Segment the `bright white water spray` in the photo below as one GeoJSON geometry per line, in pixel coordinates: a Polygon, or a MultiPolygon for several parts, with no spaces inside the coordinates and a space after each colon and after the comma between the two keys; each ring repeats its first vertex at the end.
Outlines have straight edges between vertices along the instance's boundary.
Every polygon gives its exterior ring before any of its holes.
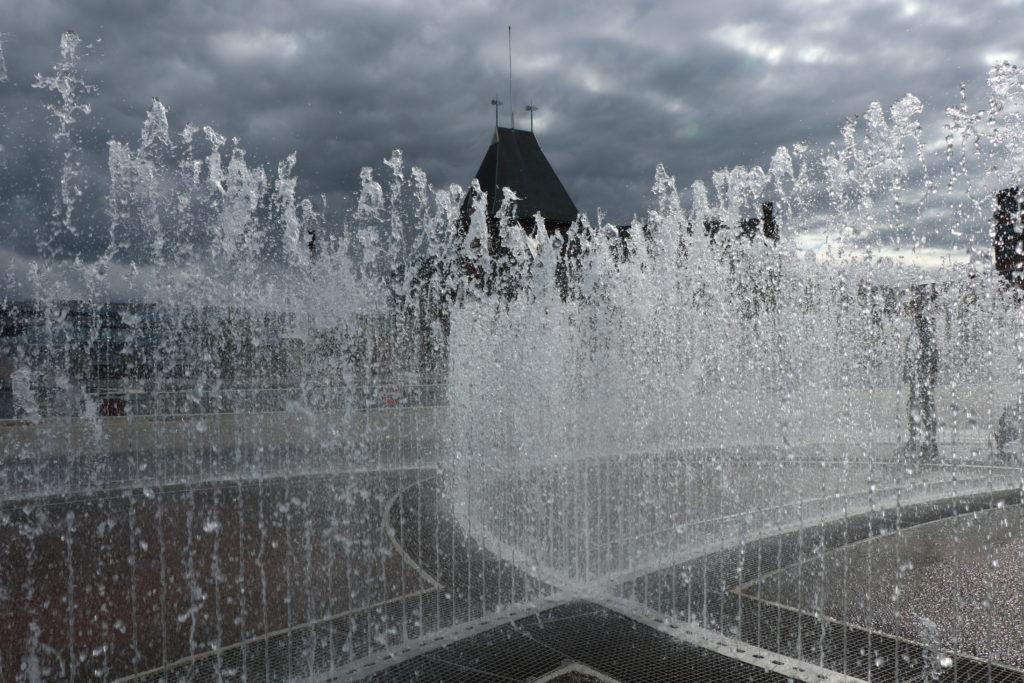
{"type": "Polygon", "coordinates": [[[902,680],[956,676],[972,667],[1020,667],[1020,502],[1024,332],[1019,291],[990,266],[992,218],[1020,227],[1015,188],[1022,181],[1022,70],[1004,63],[990,71],[988,105],[972,111],[963,97],[948,109],[940,152],[924,137],[921,102],[909,95],[887,108],[874,102],[825,148],[780,147],[767,165],[724,169],[682,191],[668,169],[656,166],[650,209],[627,228],[581,216],[568,230],[547,229],[541,215],[531,233],[516,221],[514,187],[492,217],[482,197],[463,207],[462,187],[436,188],[396,150],[379,169],[363,169],[357,207],[340,219],[300,192],[295,154],[268,168],[251,164],[240,142],[211,128],[174,122],[173,109],[154,99],[137,140],[110,140],[106,188],[87,184],[77,128],[97,93],[79,74],[80,38],[68,32],[52,75],[35,77],[60,161],[32,254],[8,256],[0,331],[0,598],[8,617],[0,627],[0,677],[4,680],[344,680],[380,672],[428,647],[567,601],[584,599],[648,622],[705,633],[850,675],[902,680]],[[937,246],[954,246],[969,258],[922,271],[937,246]],[[82,233],[103,234],[104,246],[88,258],[77,251],[82,233]],[[83,222],[89,200],[105,205],[103,230],[83,222]]]}

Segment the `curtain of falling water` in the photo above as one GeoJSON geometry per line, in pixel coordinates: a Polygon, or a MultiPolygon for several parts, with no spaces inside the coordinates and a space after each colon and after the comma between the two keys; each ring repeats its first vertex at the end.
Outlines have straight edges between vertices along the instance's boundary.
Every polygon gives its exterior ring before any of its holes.
{"type": "MultiPolygon", "coordinates": [[[[523,565],[570,589],[621,593],[664,611],[657,570],[700,556],[696,620],[728,631],[745,619],[745,601],[722,601],[706,588],[709,580],[728,590],[736,578],[717,570],[712,552],[738,547],[738,562],[764,561],[748,540],[796,528],[795,557],[780,546],[773,560],[777,584],[792,583],[796,613],[850,621],[840,640],[866,642],[831,653],[833,629],[798,617],[790,631],[773,630],[774,648],[857,673],[895,675],[948,665],[942,650],[961,644],[965,623],[935,625],[936,616],[917,603],[922,571],[914,569],[923,541],[908,530],[924,516],[922,500],[990,492],[988,505],[1018,486],[1019,470],[995,449],[997,423],[1020,390],[1016,344],[1021,325],[1018,296],[998,278],[964,268],[923,275],[886,260],[824,262],[800,258],[787,244],[722,234],[712,244],[709,215],[733,227],[768,198],[791,224],[820,224],[850,251],[877,226],[896,226],[919,245],[988,224],[994,190],[1020,178],[1013,155],[1020,126],[1000,113],[1002,105],[977,113],[950,111],[948,169],[928,169],[916,119],[920,104],[908,97],[886,112],[874,105],[865,117],[867,131],[848,124],[841,143],[814,160],[808,150],[778,154],[771,173],[739,168],[716,176],[716,205],[697,184],[692,209],[681,209],[672,178],[660,172],[654,186],[659,208],[632,227],[630,259],[621,259],[610,247],[612,226],[579,225],[586,243],[582,296],[555,298],[543,267],[545,243],[517,298],[468,302],[455,312],[451,395],[460,402],[453,428],[464,448],[452,462],[452,479],[490,477],[489,496],[462,499],[465,521],[490,520],[479,533],[496,545],[524,553],[523,565]],[[685,489],[663,474],[664,459],[696,459],[687,480],[704,479],[685,511],[709,526],[676,524],[685,489]],[[898,539],[883,550],[867,542],[855,552],[833,550],[866,535],[898,539]],[[1001,134],[976,147],[978,122],[1000,118],[1001,134]],[[950,202],[934,217],[936,179],[948,173],[950,202]],[[913,644],[876,641],[869,630],[884,623],[913,644]],[[966,167],[968,160],[997,166],[995,177],[981,184],[966,167]],[[589,542],[608,538],[594,577],[589,542]],[[588,505],[608,512],[586,515],[586,531],[579,528],[579,511],[588,505]],[[515,368],[515,376],[488,381],[496,368],[515,368]],[[584,505],[590,475],[603,477],[584,505]],[[867,584],[851,591],[850,578],[867,584]],[[796,169],[780,160],[800,158],[796,169]]],[[[1019,73],[998,67],[990,80],[997,97],[1020,97],[1019,73]]],[[[993,602],[982,600],[980,618],[994,624],[993,602]]],[[[680,585],[664,585],[678,608],[680,585]]],[[[678,612],[692,619],[692,599],[678,612]]],[[[952,578],[963,569],[954,555],[952,578]]]]}
{"type": "Polygon", "coordinates": [[[408,641],[457,634],[484,617],[536,606],[552,595],[577,596],[706,628],[857,676],[902,678],[951,668],[950,649],[1013,665],[1020,640],[998,598],[1016,579],[1000,567],[1016,546],[1007,529],[1024,529],[1018,510],[1022,326],[1019,295],[986,267],[948,267],[926,273],[869,252],[893,235],[927,255],[928,244],[974,233],[984,254],[994,192],[1021,182],[1020,71],[1000,66],[990,76],[991,102],[979,112],[962,103],[948,112],[946,159],[931,157],[920,126],[921,104],[908,95],[887,110],[875,104],[828,149],[780,148],[767,166],[727,169],[681,193],[664,167],[655,172],[651,210],[627,229],[582,219],[563,234],[540,227],[529,239],[514,222],[511,194],[491,231],[481,201],[463,216],[461,188],[434,188],[396,152],[380,172],[364,169],[358,205],[332,233],[322,203],[298,195],[294,156],[270,170],[249,163],[241,146],[209,127],[173,129],[166,106],[154,100],[137,142],[111,141],[103,203],[109,242],[95,260],[84,263],[58,245],[74,242],[89,201],[76,134],[94,91],[77,73],[77,38],[68,34],[54,75],[37,82],[55,117],[54,192],[34,267],[17,279],[25,296],[3,303],[10,400],[4,419],[0,582],[11,617],[3,626],[0,679],[112,680],[165,668],[193,681],[222,674],[261,681],[368,670],[408,641]],[[767,228],[765,202],[771,202],[781,238],[767,228]],[[957,596],[950,608],[931,584],[957,596]]]}
{"type": "MultiPolygon", "coordinates": [[[[77,36],[67,34],[54,76],[38,79],[44,95],[52,95],[58,157],[52,205],[38,208],[54,218],[40,234],[39,266],[23,277],[15,267],[9,278],[23,293],[3,302],[4,385],[13,389],[3,397],[3,587],[6,614],[0,668],[3,680],[109,680],[167,666],[193,680],[216,672],[270,681],[334,667],[446,624],[432,583],[396,553],[385,530],[404,510],[388,503],[398,491],[413,490],[430,516],[438,517],[437,487],[429,481],[444,420],[437,410],[446,357],[444,324],[435,305],[447,287],[443,265],[425,278],[408,263],[414,238],[431,255],[447,243],[460,190],[434,190],[396,155],[387,161],[391,184],[386,193],[367,170],[360,208],[332,241],[318,203],[297,196],[292,157],[272,171],[247,164],[244,151],[211,128],[172,130],[165,106],[154,100],[138,143],[111,141],[106,198],[110,243],[94,262],[74,262],[67,244],[82,232],[85,188],[74,163],[80,155],[77,132],[93,90],[77,73],[77,36]],[[427,291],[414,298],[407,295],[414,285],[427,291]]],[[[436,543],[439,524],[402,518],[399,532],[436,543]]]]}

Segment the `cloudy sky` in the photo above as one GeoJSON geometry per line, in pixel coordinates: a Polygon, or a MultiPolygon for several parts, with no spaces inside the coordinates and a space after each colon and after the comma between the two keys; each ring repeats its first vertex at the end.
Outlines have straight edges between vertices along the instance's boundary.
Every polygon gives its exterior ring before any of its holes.
{"type": "MultiPolygon", "coordinates": [[[[401,0],[247,0],[152,2],[137,0],[0,0],[0,39],[8,79],[0,84],[0,207],[5,214],[0,238],[9,250],[30,250],[40,242],[29,222],[11,222],[45,202],[46,159],[52,157],[52,124],[43,108],[53,94],[31,88],[37,73],[52,73],[61,32],[71,28],[83,38],[83,78],[99,89],[86,97],[93,111],[76,116],[84,163],[103,175],[109,138],[136,143],[152,97],[164,102],[174,131],[191,121],[239,139],[249,160],[274,165],[294,150],[301,194],[325,195],[338,212],[351,203],[362,166],[378,166],[394,147],[403,149],[407,162],[422,167],[435,185],[468,184],[486,150],[494,122],[493,96],[508,102],[507,26],[512,24],[516,124],[528,125],[525,104],[538,106],[534,131],[580,210],[606,209],[610,220],[625,221],[648,208],[655,164],[662,162],[683,188],[719,168],[738,164],[767,166],[776,147],[802,141],[819,146],[837,138],[845,117],[860,114],[874,100],[887,107],[910,91],[924,103],[926,134],[940,140],[943,109],[958,102],[961,82],[972,96],[985,98],[985,74],[995,60],[1019,61],[1024,10],[1021,0],[923,1],[886,0],[840,1],[621,2],[401,0]]],[[[507,126],[508,106],[500,114],[507,126]]]]}

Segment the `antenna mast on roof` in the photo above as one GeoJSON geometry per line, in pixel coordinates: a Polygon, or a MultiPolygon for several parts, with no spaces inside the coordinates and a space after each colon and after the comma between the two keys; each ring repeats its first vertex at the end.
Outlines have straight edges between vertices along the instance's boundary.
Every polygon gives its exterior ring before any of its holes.
{"type": "Polygon", "coordinates": [[[511,36],[511,27],[509,24],[508,29],[508,43],[509,65],[509,95],[510,117],[510,126],[514,131],[514,102],[512,96],[512,59],[511,36]]]}
{"type": "Polygon", "coordinates": [[[495,115],[496,129],[499,125],[498,116],[498,109],[503,103],[495,97],[495,98],[491,100],[491,105],[495,107],[495,115]]]}
{"type": "Polygon", "coordinates": [[[531,104],[526,106],[526,111],[530,112],[530,132],[533,132],[533,113],[539,109],[531,103],[531,104]]]}

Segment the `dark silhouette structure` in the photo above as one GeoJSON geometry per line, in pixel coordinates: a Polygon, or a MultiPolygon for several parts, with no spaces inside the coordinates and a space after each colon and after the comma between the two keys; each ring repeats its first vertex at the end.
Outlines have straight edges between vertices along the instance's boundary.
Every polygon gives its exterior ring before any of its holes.
{"type": "Polygon", "coordinates": [[[996,195],[997,208],[993,215],[995,226],[993,241],[996,270],[1009,282],[1019,287],[1024,287],[1024,227],[1020,191],[1020,187],[1010,187],[1000,190],[996,195]]]}
{"type": "Polygon", "coordinates": [[[907,408],[909,431],[908,450],[926,460],[938,459],[938,423],[935,400],[939,367],[939,355],[936,342],[935,325],[935,315],[932,304],[937,296],[935,283],[913,286],[907,308],[913,319],[913,332],[909,341],[910,351],[904,363],[904,379],[909,385],[907,408]]]}
{"type": "MultiPolygon", "coordinates": [[[[775,242],[779,241],[779,229],[774,213],[774,202],[762,202],[761,207],[761,218],[749,217],[741,220],[738,226],[738,235],[751,241],[757,236],[759,227],[765,239],[775,242]]],[[[706,236],[713,243],[719,242],[718,234],[727,231],[731,228],[718,218],[708,218],[703,224],[706,236]]]]}
{"type": "MultiPolygon", "coordinates": [[[[558,280],[564,297],[569,293],[573,267],[582,251],[585,238],[577,232],[579,211],[541,149],[532,131],[524,131],[496,126],[490,146],[475,176],[486,206],[487,232],[486,254],[493,263],[503,263],[510,272],[516,264],[514,256],[503,242],[499,215],[504,199],[505,187],[515,193],[512,220],[531,238],[537,237],[536,215],[542,215],[549,237],[559,236],[558,280]]],[[[730,232],[728,239],[742,237],[752,241],[759,233],[770,243],[779,241],[779,230],[772,201],[760,205],[760,217],[749,217],[741,221],[735,230],[718,219],[711,218],[704,223],[705,234],[713,244],[726,238],[723,231],[730,232]]],[[[616,260],[627,261],[635,248],[634,238],[652,238],[648,225],[640,225],[640,235],[633,235],[633,225],[622,225],[615,228],[612,250],[616,260]]],[[[462,200],[459,235],[462,240],[466,238],[475,205],[481,197],[471,189],[462,200]]],[[[464,258],[461,267],[481,285],[489,289],[488,276],[479,260],[464,258]]],[[[514,283],[505,282],[509,295],[514,295],[514,283]]],[[[478,256],[484,256],[483,245],[470,245],[479,249],[478,256]]]]}
{"type": "MultiPolygon", "coordinates": [[[[533,132],[496,127],[490,146],[475,176],[482,192],[487,195],[487,216],[492,219],[496,217],[503,201],[503,188],[510,188],[517,196],[514,219],[531,232],[535,225],[534,215],[541,213],[549,230],[566,230],[576,219],[579,212],[542,151],[533,132]]],[[[463,212],[471,211],[474,198],[471,191],[463,201],[463,212]]]]}
{"type": "Polygon", "coordinates": [[[306,231],[309,238],[307,245],[311,262],[315,262],[317,260],[319,253],[319,246],[317,243],[317,234],[316,230],[310,229],[306,231]]]}
{"type": "MultiPolygon", "coordinates": [[[[504,244],[499,216],[504,199],[504,188],[510,189],[518,197],[513,204],[511,219],[531,238],[537,237],[537,215],[542,216],[549,237],[559,237],[558,279],[564,297],[568,291],[568,257],[580,254],[579,236],[572,233],[579,211],[545,156],[533,132],[500,127],[495,128],[491,144],[475,176],[486,205],[487,235],[486,251],[492,263],[503,264],[496,273],[486,273],[480,262],[464,259],[461,268],[488,290],[493,288],[492,275],[501,282],[497,285],[509,296],[515,296],[516,284],[503,277],[516,271],[516,257],[504,244]]],[[[463,199],[459,232],[462,239],[467,235],[475,204],[481,198],[472,188],[463,199]]],[[[482,249],[482,245],[471,245],[482,249]]]]}

